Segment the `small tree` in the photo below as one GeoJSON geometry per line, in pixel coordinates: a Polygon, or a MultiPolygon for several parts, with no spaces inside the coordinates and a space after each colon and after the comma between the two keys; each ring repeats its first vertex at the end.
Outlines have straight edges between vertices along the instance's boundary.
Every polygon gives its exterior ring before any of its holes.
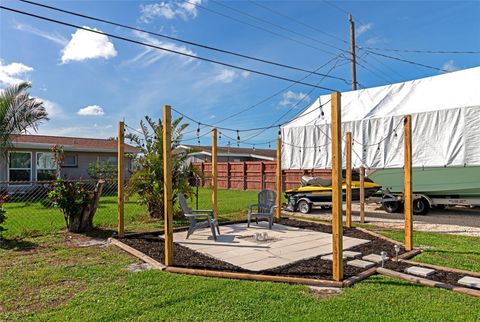
{"type": "MultiPolygon", "coordinates": [[[[134,142],[141,151],[143,155],[138,159],[140,169],[131,176],[126,189],[127,197],[138,194],[140,203],[147,205],[149,214],[153,218],[162,218],[164,213],[163,168],[163,125],[161,120],[155,121],[146,115],[145,121],[141,121],[142,136],[135,134],[127,134],[126,138],[134,142]]],[[[189,183],[189,178],[194,172],[199,174],[197,170],[192,166],[186,163],[188,156],[188,152],[180,152],[176,150],[182,138],[182,133],[189,124],[181,124],[183,118],[178,118],[172,122],[172,140],[171,147],[173,152],[171,161],[172,167],[172,180],[173,202],[175,205],[177,198],[177,194],[182,193],[188,197],[193,194],[193,190],[189,183]]]]}

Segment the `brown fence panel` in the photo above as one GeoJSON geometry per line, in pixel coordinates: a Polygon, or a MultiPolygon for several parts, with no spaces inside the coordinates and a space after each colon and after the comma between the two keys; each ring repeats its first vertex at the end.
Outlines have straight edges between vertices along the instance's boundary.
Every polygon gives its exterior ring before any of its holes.
{"type": "MultiPolygon", "coordinates": [[[[276,161],[248,161],[246,162],[218,162],[218,187],[222,189],[247,190],[257,190],[268,189],[275,190],[276,174],[276,161]]],[[[298,170],[289,169],[282,172],[283,191],[296,188],[300,185],[301,176],[306,175],[330,179],[331,177],[331,169],[298,170]]],[[[204,174],[204,179],[201,183],[202,186],[209,187],[211,183],[211,163],[205,162],[201,162],[192,164],[204,174]]]]}

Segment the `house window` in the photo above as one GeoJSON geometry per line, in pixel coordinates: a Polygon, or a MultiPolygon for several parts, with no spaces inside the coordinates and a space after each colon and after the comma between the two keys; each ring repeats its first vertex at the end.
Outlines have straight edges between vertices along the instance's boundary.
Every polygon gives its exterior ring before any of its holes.
{"type": "Polygon", "coordinates": [[[37,177],[37,181],[43,181],[54,180],[56,177],[56,166],[54,157],[54,153],[47,152],[49,153],[41,152],[43,153],[37,153],[37,172],[36,170],[37,177]]]}
{"type": "Polygon", "coordinates": [[[62,161],[62,167],[76,167],[78,166],[78,162],[77,155],[73,154],[65,154],[62,161]]]}
{"type": "Polygon", "coordinates": [[[99,156],[101,157],[97,157],[97,162],[105,163],[111,165],[117,165],[117,157],[111,156],[99,156]]]}
{"type": "Polygon", "coordinates": [[[32,169],[32,161],[31,163],[32,156],[32,152],[9,152],[8,175],[9,181],[18,182],[28,182],[32,180],[32,175],[31,177],[32,169]]]}

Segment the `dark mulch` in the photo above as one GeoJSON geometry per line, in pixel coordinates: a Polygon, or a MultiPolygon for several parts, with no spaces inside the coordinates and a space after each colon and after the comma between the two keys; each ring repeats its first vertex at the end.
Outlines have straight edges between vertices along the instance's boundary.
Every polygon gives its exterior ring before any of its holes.
{"type": "MultiPolygon", "coordinates": [[[[174,258],[175,266],[182,267],[200,269],[217,270],[233,272],[247,272],[258,274],[280,275],[285,276],[324,279],[332,279],[332,262],[323,260],[318,256],[275,268],[258,272],[252,272],[220,260],[210,257],[178,244],[174,244],[174,258]]],[[[158,234],[147,234],[123,238],[121,241],[155,259],[164,264],[164,241],[160,238],[158,234]]],[[[373,253],[379,254],[382,250],[387,252],[390,256],[394,256],[394,244],[353,228],[344,228],[344,234],[345,236],[371,240],[371,242],[352,248],[349,250],[358,251],[365,255],[373,253]]],[[[287,219],[282,219],[275,222],[285,225],[327,233],[331,233],[331,226],[317,223],[287,219]]],[[[344,276],[347,278],[358,274],[364,270],[346,265],[346,259],[344,262],[344,276]]],[[[400,253],[405,252],[402,247],[400,253]]]]}

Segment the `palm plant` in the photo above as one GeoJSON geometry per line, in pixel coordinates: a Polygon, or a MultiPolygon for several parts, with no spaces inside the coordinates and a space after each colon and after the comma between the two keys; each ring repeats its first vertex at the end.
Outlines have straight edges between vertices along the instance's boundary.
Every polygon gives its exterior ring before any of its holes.
{"type": "Polygon", "coordinates": [[[48,120],[47,113],[42,102],[30,96],[26,90],[30,88],[31,84],[27,82],[23,82],[4,89],[0,94],[0,151],[4,152],[10,147],[13,136],[21,133],[30,128],[37,131],[39,123],[43,120],[48,120]]]}
{"type": "MultiPolygon", "coordinates": [[[[137,145],[141,152],[141,156],[138,160],[141,169],[134,173],[129,180],[126,191],[128,197],[134,195],[138,195],[139,201],[143,204],[147,205],[149,213],[152,218],[162,218],[164,212],[163,171],[163,125],[160,119],[155,121],[146,115],[145,120],[140,122],[141,130],[141,135],[130,133],[124,137],[137,145]]],[[[193,174],[199,175],[199,172],[192,166],[186,163],[189,151],[185,152],[180,152],[176,149],[179,145],[182,138],[182,133],[189,124],[181,124],[183,118],[178,118],[172,122],[171,128],[172,138],[171,147],[174,152],[172,155],[172,180],[173,202],[175,205],[178,193],[182,193],[188,197],[193,194],[193,188],[190,186],[189,181],[193,174]]]]}

